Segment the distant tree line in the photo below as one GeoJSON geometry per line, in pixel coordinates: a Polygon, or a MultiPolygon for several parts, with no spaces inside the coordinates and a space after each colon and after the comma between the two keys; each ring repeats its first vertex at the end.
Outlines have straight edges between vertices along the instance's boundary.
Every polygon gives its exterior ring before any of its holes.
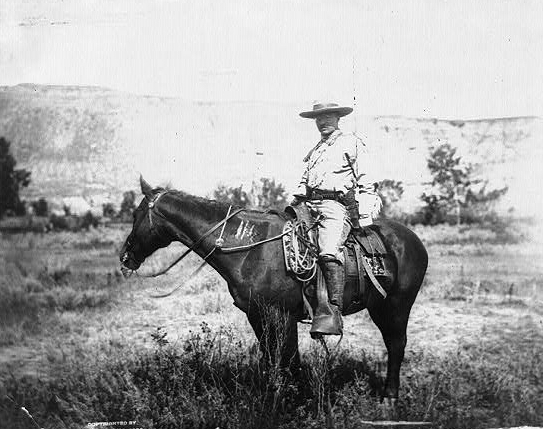
{"type": "Polygon", "coordinates": [[[235,187],[219,184],[212,194],[212,198],[218,201],[229,203],[236,206],[267,210],[272,209],[281,210],[285,208],[288,203],[287,199],[288,197],[284,186],[273,179],[267,178],[261,178],[257,181],[253,181],[249,189],[244,189],[242,185],[235,187]]]}
{"type": "MultiPolygon", "coordinates": [[[[427,160],[427,166],[433,178],[420,198],[423,205],[416,213],[406,213],[402,211],[400,202],[404,193],[403,182],[387,179],[379,184],[378,191],[383,203],[382,216],[413,224],[418,223],[433,225],[443,223],[457,224],[466,223],[481,223],[497,219],[494,209],[496,203],[507,191],[507,187],[491,188],[489,181],[478,176],[476,166],[466,161],[457,153],[457,149],[448,143],[442,143],[430,149],[427,160]]],[[[283,210],[288,203],[288,195],[283,185],[270,178],[261,178],[251,183],[250,187],[219,184],[211,195],[213,199],[241,207],[283,210]]],[[[26,214],[28,209],[26,203],[20,199],[20,191],[30,184],[31,172],[25,169],[16,168],[17,163],[10,150],[10,142],[0,136],[0,219],[7,215],[22,216],[26,214]]],[[[35,216],[49,218],[49,227],[56,229],[78,229],[98,225],[101,221],[90,212],[80,216],[72,216],[69,206],[64,208],[64,216],[50,214],[48,204],[44,197],[29,204],[35,216]]],[[[129,223],[136,206],[136,192],[131,190],[124,193],[118,211],[113,203],[105,203],[102,208],[102,217],[129,223]]]]}

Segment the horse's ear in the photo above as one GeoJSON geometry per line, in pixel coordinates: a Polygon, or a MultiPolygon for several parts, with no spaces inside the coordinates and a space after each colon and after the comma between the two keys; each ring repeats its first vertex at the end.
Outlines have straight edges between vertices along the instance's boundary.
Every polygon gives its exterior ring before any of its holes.
{"type": "Polygon", "coordinates": [[[151,185],[150,185],[144,180],[142,175],[140,175],[140,182],[141,190],[143,194],[147,199],[152,200],[153,196],[153,191],[151,185]]]}

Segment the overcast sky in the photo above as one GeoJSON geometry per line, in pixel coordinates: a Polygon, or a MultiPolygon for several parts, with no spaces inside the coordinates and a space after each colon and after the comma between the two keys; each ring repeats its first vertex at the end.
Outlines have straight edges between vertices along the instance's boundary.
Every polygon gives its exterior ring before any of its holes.
{"type": "Polygon", "coordinates": [[[543,114],[543,1],[363,1],[197,0],[185,1],[147,0],[136,1],[92,0],[0,0],[0,85],[14,85],[20,83],[98,85],[140,94],[176,96],[191,100],[260,100],[298,103],[303,107],[316,98],[334,98],[342,102],[351,102],[355,94],[358,112],[370,115],[389,114],[449,118],[493,117],[543,114]]]}

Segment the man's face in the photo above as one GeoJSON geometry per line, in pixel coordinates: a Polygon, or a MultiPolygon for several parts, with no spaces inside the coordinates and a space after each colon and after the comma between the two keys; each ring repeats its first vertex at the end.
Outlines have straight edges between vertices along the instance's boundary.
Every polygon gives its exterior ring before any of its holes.
{"type": "Polygon", "coordinates": [[[335,131],[338,127],[339,117],[336,113],[324,113],[319,115],[315,118],[316,124],[319,131],[322,135],[328,135],[335,131]]]}

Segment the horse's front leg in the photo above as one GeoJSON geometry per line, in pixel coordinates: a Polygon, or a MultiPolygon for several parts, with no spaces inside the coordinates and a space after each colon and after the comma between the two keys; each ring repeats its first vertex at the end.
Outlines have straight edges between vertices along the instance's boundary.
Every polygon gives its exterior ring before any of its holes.
{"type": "Polygon", "coordinates": [[[298,349],[298,328],[296,319],[284,310],[275,307],[263,305],[259,305],[257,310],[250,311],[247,315],[249,321],[259,342],[262,358],[266,364],[275,365],[277,362],[283,368],[297,369],[300,365],[300,357],[298,349]]]}
{"type": "Polygon", "coordinates": [[[283,356],[281,364],[284,367],[288,366],[291,370],[295,371],[300,368],[300,356],[298,346],[298,323],[296,319],[289,314],[288,319],[286,326],[286,332],[283,356]]]}

